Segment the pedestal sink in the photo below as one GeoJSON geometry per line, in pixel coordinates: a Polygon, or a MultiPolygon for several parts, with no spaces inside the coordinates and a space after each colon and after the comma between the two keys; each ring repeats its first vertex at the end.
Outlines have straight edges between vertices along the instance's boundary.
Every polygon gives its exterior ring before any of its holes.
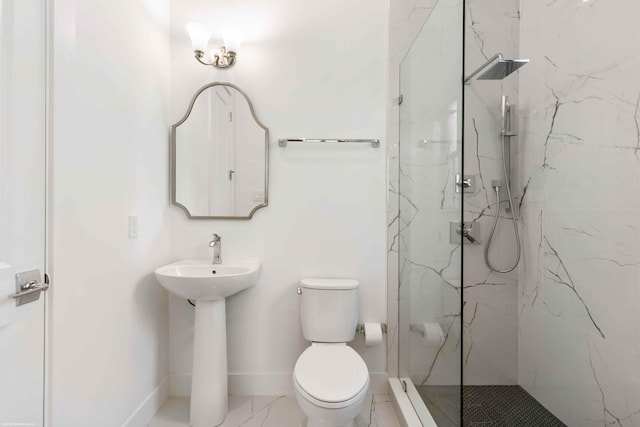
{"type": "Polygon", "coordinates": [[[228,407],[225,298],[255,285],[259,274],[260,266],[259,262],[226,262],[222,264],[214,264],[206,260],[185,260],[158,268],[154,273],[163,288],[180,297],[195,300],[194,360],[193,364],[190,414],[190,423],[192,427],[212,427],[221,424],[227,415],[228,407]]]}

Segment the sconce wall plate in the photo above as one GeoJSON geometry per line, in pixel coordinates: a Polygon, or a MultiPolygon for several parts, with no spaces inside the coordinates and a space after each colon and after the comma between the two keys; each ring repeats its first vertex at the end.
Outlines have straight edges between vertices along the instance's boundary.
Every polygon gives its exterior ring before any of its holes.
{"type": "Polygon", "coordinates": [[[217,68],[228,68],[235,64],[236,53],[231,51],[227,51],[224,46],[212,53],[212,62],[207,62],[204,60],[205,56],[204,52],[200,50],[194,51],[195,57],[201,64],[209,66],[213,66],[217,68]]]}

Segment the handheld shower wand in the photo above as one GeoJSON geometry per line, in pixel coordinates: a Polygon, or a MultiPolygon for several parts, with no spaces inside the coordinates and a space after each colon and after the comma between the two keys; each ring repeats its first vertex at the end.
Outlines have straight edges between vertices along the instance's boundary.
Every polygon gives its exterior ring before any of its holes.
{"type": "Polygon", "coordinates": [[[503,170],[505,178],[505,185],[507,193],[511,217],[513,224],[516,241],[516,254],[514,262],[510,267],[501,270],[494,266],[490,261],[489,252],[497,225],[500,212],[501,201],[500,198],[500,187],[499,182],[492,182],[492,186],[496,194],[496,210],[493,225],[485,249],[485,261],[488,267],[495,272],[506,273],[514,270],[517,266],[519,262],[521,253],[521,245],[516,216],[516,211],[511,190],[511,177],[510,170],[511,158],[510,150],[505,149],[509,141],[508,138],[516,135],[512,132],[511,125],[511,106],[508,101],[508,97],[503,95],[501,99],[501,125],[502,159],[503,170]]]}
{"type": "MultiPolygon", "coordinates": [[[[510,167],[511,163],[511,149],[507,150],[507,143],[510,149],[510,137],[515,136],[512,131],[511,110],[512,106],[509,104],[508,97],[503,95],[501,101],[501,127],[502,161],[509,206],[506,211],[511,213],[516,241],[516,254],[514,262],[509,268],[501,270],[492,265],[489,256],[489,252],[497,225],[501,206],[499,181],[491,182],[496,194],[496,210],[493,224],[485,250],[485,262],[491,270],[501,273],[506,273],[514,270],[519,262],[521,254],[521,246],[516,217],[516,207],[512,196],[510,167]]],[[[502,80],[529,62],[529,59],[505,59],[501,53],[497,53],[464,79],[464,84],[469,85],[474,79],[481,80],[502,80]]]]}

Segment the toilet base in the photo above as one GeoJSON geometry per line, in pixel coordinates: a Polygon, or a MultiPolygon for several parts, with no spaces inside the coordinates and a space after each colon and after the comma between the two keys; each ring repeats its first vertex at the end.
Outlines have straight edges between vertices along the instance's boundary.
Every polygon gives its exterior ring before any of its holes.
{"type": "Polygon", "coordinates": [[[365,402],[368,395],[366,388],[350,405],[340,408],[332,409],[320,407],[310,402],[302,396],[296,388],[296,399],[300,407],[307,417],[306,427],[356,427],[355,420],[363,408],[365,402]]]}

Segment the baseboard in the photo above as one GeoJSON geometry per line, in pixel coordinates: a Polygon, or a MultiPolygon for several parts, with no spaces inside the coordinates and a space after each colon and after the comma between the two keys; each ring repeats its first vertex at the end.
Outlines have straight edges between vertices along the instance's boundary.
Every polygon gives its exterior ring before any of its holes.
{"type": "Polygon", "coordinates": [[[167,375],[161,382],[143,401],[136,409],[133,413],[122,425],[122,427],[144,427],[148,426],[149,422],[158,411],[169,395],[170,391],[170,385],[169,378],[167,375]]]}
{"type": "MultiPolygon", "coordinates": [[[[294,389],[291,373],[278,373],[266,374],[244,373],[230,373],[228,376],[228,382],[229,394],[241,396],[255,396],[294,395],[294,389]]],[[[190,396],[191,388],[191,374],[171,374],[170,379],[170,396],[190,396]]],[[[387,394],[387,373],[370,373],[370,389],[373,394],[387,394]]]]}

